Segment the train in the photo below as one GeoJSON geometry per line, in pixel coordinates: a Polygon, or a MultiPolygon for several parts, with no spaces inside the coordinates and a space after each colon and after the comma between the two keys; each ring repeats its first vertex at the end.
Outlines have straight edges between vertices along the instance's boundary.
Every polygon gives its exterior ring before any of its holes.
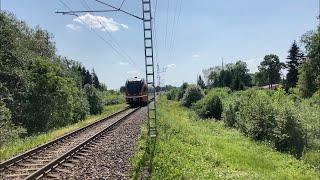
{"type": "Polygon", "coordinates": [[[130,79],[129,78],[126,82],[125,87],[125,95],[126,103],[130,105],[131,106],[143,106],[147,105],[148,101],[147,90],[147,86],[146,81],[142,78],[135,77],[130,79]]]}

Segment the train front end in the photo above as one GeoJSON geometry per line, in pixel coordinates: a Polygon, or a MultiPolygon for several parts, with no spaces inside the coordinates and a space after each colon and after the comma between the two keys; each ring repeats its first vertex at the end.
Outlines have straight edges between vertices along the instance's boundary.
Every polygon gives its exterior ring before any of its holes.
{"type": "Polygon", "coordinates": [[[126,98],[126,102],[131,106],[143,106],[147,104],[147,99],[148,101],[147,94],[147,86],[144,79],[135,77],[136,78],[128,79],[126,82],[126,86],[125,84],[126,90],[125,94],[126,98]]]}

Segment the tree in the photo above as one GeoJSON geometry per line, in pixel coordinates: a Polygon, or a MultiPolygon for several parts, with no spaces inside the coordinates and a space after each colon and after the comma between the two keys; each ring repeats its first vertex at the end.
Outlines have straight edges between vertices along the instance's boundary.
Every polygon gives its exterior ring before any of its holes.
{"type": "Polygon", "coordinates": [[[232,89],[233,90],[242,90],[246,87],[250,87],[251,85],[251,77],[249,73],[249,70],[246,63],[242,61],[237,61],[235,64],[231,63],[227,64],[225,69],[223,69],[219,66],[216,66],[207,70],[203,71],[207,80],[207,83],[209,87],[228,87],[232,89]]]}
{"type": "Polygon", "coordinates": [[[126,89],[126,87],[125,86],[121,86],[120,89],[120,93],[125,93],[126,89]]]}
{"type": "Polygon", "coordinates": [[[92,85],[92,76],[90,72],[88,71],[90,70],[86,70],[85,79],[85,83],[83,84],[88,84],[92,85]]]}
{"type": "Polygon", "coordinates": [[[197,85],[203,89],[205,89],[205,83],[201,77],[201,75],[198,76],[197,85]]]}
{"type": "Polygon", "coordinates": [[[249,70],[246,63],[242,61],[237,61],[236,64],[233,65],[231,71],[230,71],[233,77],[231,83],[231,84],[229,87],[234,90],[243,90],[245,86],[246,87],[251,86],[251,77],[249,74],[249,70]]]}
{"type": "Polygon", "coordinates": [[[303,44],[304,43],[306,51],[307,57],[304,61],[302,65],[302,67],[299,71],[299,75],[298,86],[302,96],[305,97],[311,97],[313,93],[320,89],[320,27],[319,25],[316,31],[316,32],[305,34],[302,39],[303,44]]]}
{"type": "Polygon", "coordinates": [[[281,81],[280,70],[282,69],[283,65],[283,63],[281,63],[278,56],[273,54],[271,54],[265,56],[263,61],[261,62],[259,67],[258,67],[260,72],[264,74],[267,77],[269,86],[272,88],[272,84],[278,83],[281,81]]]}
{"type": "Polygon", "coordinates": [[[98,77],[95,72],[93,68],[92,73],[92,84],[96,87],[94,88],[101,89],[101,87],[98,77]]]}
{"type": "Polygon", "coordinates": [[[260,72],[256,72],[253,76],[253,84],[257,86],[263,86],[267,84],[268,84],[268,79],[266,73],[262,72],[258,71],[260,72]]]}
{"type": "Polygon", "coordinates": [[[299,48],[296,43],[296,41],[294,41],[289,51],[289,54],[287,58],[290,61],[287,61],[287,64],[288,72],[286,76],[286,85],[287,89],[295,87],[298,80],[298,69],[302,62],[304,56],[303,53],[301,53],[299,48]]]}
{"type": "Polygon", "coordinates": [[[102,112],[103,108],[103,104],[102,97],[100,93],[93,85],[87,84],[84,87],[85,92],[87,96],[88,102],[89,100],[90,110],[90,114],[100,114],[102,112]]]}

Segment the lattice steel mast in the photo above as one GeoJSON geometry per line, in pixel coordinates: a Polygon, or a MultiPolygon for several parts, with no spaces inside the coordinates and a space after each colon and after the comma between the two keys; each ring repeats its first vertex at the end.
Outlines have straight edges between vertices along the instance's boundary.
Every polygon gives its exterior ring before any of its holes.
{"type": "Polygon", "coordinates": [[[152,25],[151,0],[142,0],[143,19],[144,37],[145,58],[146,76],[146,80],[148,87],[148,99],[149,103],[148,106],[148,119],[149,135],[151,138],[156,137],[157,133],[157,126],[156,105],[156,93],[155,80],[154,61],[153,46],[152,25]]]}

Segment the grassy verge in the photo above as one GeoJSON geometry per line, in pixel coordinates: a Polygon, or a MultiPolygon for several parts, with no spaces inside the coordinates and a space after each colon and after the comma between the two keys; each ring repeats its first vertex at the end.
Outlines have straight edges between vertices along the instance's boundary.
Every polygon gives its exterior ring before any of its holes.
{"type": "MultiPolygon", "coordinates": [[[[233,129],[226,128],[223,123],[209,120],[199,120],[195,113],[188,109],[181,107],[178,102],[174,102],[168,101],[163,98],[159,101],[158,110],[159,122],[158,127],[159,134],[156,146],[155,156],[153,160],[152,179],[316,179],[320,178],[320,174],[302,161],[297,160],[293,157],[289,155],[280,153],[274,150],[265,144],[253,141],[243,135],[239,132],[233,129]]],[[[146,133],[144,133],[139,143],[140,151],[132,158],[132,162],[136,169],[143,169],[140,167],[145,161],[146,133]]],[[[132,175],[136,178],[140,175],[136,172],[132,175]]]]}
{"type": "Polygon", "coordinates": [[[125,107],[125,104],[119,104],[115,105],[111,105],[105,106],[103,111],[102,114],[98,115],[92,115],[87,118],[84,120],[77,123],[53,130],[50,131],[46,133],[43,133],[24,138],[18,139],[7,144],[0,148],[0,160],[4,160],[9,158],[21,152],[23,152],[30,149],[54,139],[78,128],[84,127],[86,125],[92,122],[107,116],[118,110],[119,110],[125,107]]]}

